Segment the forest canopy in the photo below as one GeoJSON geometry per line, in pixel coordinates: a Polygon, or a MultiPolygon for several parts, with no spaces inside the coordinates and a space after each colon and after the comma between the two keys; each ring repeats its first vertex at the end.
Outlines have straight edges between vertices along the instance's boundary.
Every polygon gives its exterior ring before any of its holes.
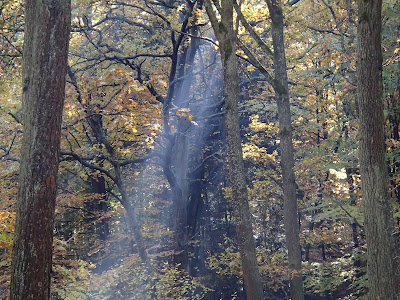
{"type": "MultiPolygon", "coordinates": [[[[374,140],[375,133],[365,129],[365,103],[361,98],[360,77],[362,48],[357,48],[363,28],[358,0],[253,0],[239,1],[181,0],[72,0],[71,17],[64,109],[61,128],[51,270],[51,299],[252,299],[249,295],[263,295],[264,299],[368,299],[371,267],[369,226],[368,207],[379,200],[367,200],[365,157],[359,148],[359,141],[374,140]]],[[[8,300],[9,294],[23,135],[27,132],[22,104],[25,3],[21,0],[2,0],[0,6],[0,297],[8,300]]],[[[389,0],[382,3],[381,40],[376,43],[383,60],[377,59],[382,86],[375,116],[381,109],[382,141],[376,146],[361,146],[376,154],[381,148],[384,170],[383,182],[388,214],[379,216],[394,228],[389,233],[397,246],[400,218],[400,25],[400,2],[389,0]]]]}

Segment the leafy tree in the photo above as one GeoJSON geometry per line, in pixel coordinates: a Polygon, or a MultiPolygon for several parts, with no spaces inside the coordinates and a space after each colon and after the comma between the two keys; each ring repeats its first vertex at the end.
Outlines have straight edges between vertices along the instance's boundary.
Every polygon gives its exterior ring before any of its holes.
{"type": "MultiPolygon", "coordinates": [[[[61,135],[61,150],[53,248],[51,297],[62,299],[178,298],[183,299],[245,299],[247,288],[243,289],[243,271],[232,199],[235,195],[229,187],[223,75],[219,40],[215,38],[202,1],[125,1],[72,0],[72,26],[65,106],[61,135]],[[152,272],[146,271],[146,261],[151,263],[152,272]],[[129,207],[134,211],[128,218],[129,207]]],[[[345,0],[275,1],[250,0],[236,4],[233,12],[239,88],[237,94],[240,136],[256,256],[265,298],[272,299],[288,299],[295,272],[290,270],[285,239],[283,170],[280,159],[284,154],[276,101],[282,91],[275,74],[278,70],[274,57],[284,51],[275,51],[276,15],[268,6],[278,5],[284,18],[285,49],[287,82],[290,93],[290,112],[298,215],[291,219],[299,232],[305,298],[330,299],[362,299],[367,296],[366,244],[357,150],[359,108],[356,102],[356,1],[345,0]]],[[[22,134],[20,97],[21,49],[23,42],[23,4],[16,0],[7,0],[0,4],[0,181],[0,294],[8,289],[15,215],[15,200],[22,134]]],[[[382,16],[383,81],[391,194],[398,198],[398,64],[398,2],[391,0],[383,3],[382,16]]],[[[397,222],[399,206],[396,201],[394,208],[397,222]]],[[[217,20],[221,22],[221,14],[215,10],[217,20]]],[[[220,2],[212,1],[215,9],[220,6],[220,2]]]]}

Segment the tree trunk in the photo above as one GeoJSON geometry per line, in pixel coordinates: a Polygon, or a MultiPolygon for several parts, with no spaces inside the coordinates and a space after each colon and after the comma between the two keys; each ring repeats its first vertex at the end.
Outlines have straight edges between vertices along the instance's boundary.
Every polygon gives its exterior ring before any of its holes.
{"type": "Polygon", "coordinates": [[[396,290],[395,253],[394,229],[392,207],[392,201],[389,194],[385,150],[382,77],[381,28],[381,18],[382,0],[358,0],[359,14],[357,55],[358,55],[357,78],[357,87],[359,111],[359,134],[360,140],[359,144],[360,166],[362,184],[363,204],[365,220],[365,230],[367,242],[367,265],[369,292],[369,299],[379,299],[386,300],[395,299],[397,294],[396,290]]]}
{"type": "Polygon", "coordinates": [[[292,138],[291,118],[289,96],[285,51],[283,28],[283,13],[280,5],[280,1],[273,0],[267,2],[271,17],[272,23],[272,34],[274,53],[275,79],[285,88],[281,90],[276,90],[275,96],[277,103],[279,123],[279,131],[281,154],[281,164],[283,184],[284,202],[284,224],[287,248],[288,250],[288,258],[290,277],[290,291],[291,299],[298,300],[304,299],[301,265],[301,255],[299,234],[297,200],[295,176],[293,169],[294,165],[294,160],[292,138]]]}
{"type": "Polygon", "coordinates": [[[141,232],[141,227],[137,220],[135,212],[135,206],[131,203],[129,195],[125,187],[125,185],[122,179],[122,172],[120,166],[116,164],[114,166],[115,178],[115,182],[121,195],[119,199],[122,206],[125,208],[129,226],[131,230],[136,243],[136,248],[138,252],[139,256],[146,267],[150,275],[153,271],[153,268],[145,247],[144,238],[141,232]]]}
{"type": "Polygon", "coordinates": [[[220,45],[220,51],[223,65],[224,83],[225,109],[225,122],[227,138],[229,177],[229,182],[232,189],[232,197],[238,242],[241,258],[243,275],[246,291],[247,299],[256,300],[263,299],[263,289],[257,263],[254,238],[252,228],[252,220],[249,206],[244,164],[242,153],[239,120],[238,106],[239,84],[236,51],[235,46],[236,36],[233,27],[233,0],[222,0],[220,8],[221,20],[222,21],[218,22],[210,1],[205,1],[206,9],[215,33],[220,45]]]}
{"type": "Polygon", "coordinates": [[[89,221],[94,222],[94,231],[98,238],[102,241],[106,241],[110,233],[109,226],[109,218],[103,218],[103,214],[104,214],[108,211],[107,198],[106,180],[105,180],[104,176],[92,176],[90,180],[92,192],[98,195],[95,199],[86,203],[87,210],[91,212],[95,211],[94,212],[100,215],[89,221]],[[102,217],[101,222],[96,218],[102,217]]]}
{"type": "Polygon", "coordinates": [[[25,4],[25,35],[23,65],[23,90],[24,132],[21,154],[21,159],[16,224],[12,263],[11,290],[11,299],[50,299],[50,275],[52,260],[52,246],[56,192],[56,181],[59,158],[60,136],[65,89],[67,54],[70,28],[70,0],[39,1],[27,0],[25,4]]]}

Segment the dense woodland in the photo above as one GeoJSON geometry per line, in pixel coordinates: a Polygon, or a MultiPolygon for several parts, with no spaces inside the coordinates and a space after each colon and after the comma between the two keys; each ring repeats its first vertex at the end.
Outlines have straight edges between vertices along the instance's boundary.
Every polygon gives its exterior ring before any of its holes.
{"type": "MultiPolygon", "coordinates": [[[[384,250],[383,235],[365,227],[384,219],[390,236],[399,237],[400,217],[400,3],[396,0],[382,1],[382,40],[374,43],[384,60],[375,59],[382,73],[381,104],[372,107],[372,113],[385,127],[381,142],[363,120],[373,119],[364,112],[370,105],[360,95],[375,95],[359,86],[370,79],[360,71],[362,53],[369,42],[361,38],[360,24],[368,18],[369,10],[358,12],[366,5],[378,1],[328,0],[250,0],[235,2],[228,0],[72,0],[69,46],[57,183],[51,276],[51,299],[372,299],[395,299],[393,294],[368,294],[373,285],[385,285],[368,278],[367,268],[374,268],[365,240],[375,241],[384,250]],[[367,192],[374,195],[375,181],[364,180],[362,195],[360,172],[367,175],[368,167],[359,166],[386,147],[386,156],[382,179],[389,218],[382,214],[368,219],[368,208],[375,203],[384,206],[384,199],[367,200],[367,192]]],[[[22,74],[25,19],[24,0],[2,0],[0,7],[0,299],[9,299],[12,255],[23,135],[27,130],[21,97],[27,83],[22,74]]],[[[395,240],[383,260],[393,268],[395,240]]],[[[392,272],[385,284],[399,284],[392,272]]],[[[43,128],[54,126],[44,118],[43,128]]],[[[31,233],[38,232],[34,222],[30,226],[31,233]]]]}

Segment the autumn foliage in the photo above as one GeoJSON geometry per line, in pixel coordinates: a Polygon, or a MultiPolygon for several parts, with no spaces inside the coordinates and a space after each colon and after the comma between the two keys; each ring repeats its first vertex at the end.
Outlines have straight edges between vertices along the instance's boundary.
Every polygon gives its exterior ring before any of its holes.
{"type": "MultiPolygon", "coordinates": [[[[53,245],[52,295],[55,299],[246,299],[228,178],[224,116],[223,81],[219,48],[201,1],[134,1],[74,0],[73,4],[65,105],[62,128],[60,164],[57,181],[58,189],[53,245]]],[[[284,29],[290,97],[298,207],[298,219],[305,297],[311,299],[367,299],[366,246],[357,142],[359,109],[356,100],[356,58],[355,53],[357,17],[355,0],[283,1],[284,29]]],[[[295,274],[289,272],[283,222],[283,201],[280,138],[274,87],[266,74],[274,74],[274,63],[235,15],[234,25],[239,40],[237,50],[240,86],[239,105],[241,138],[257,259],[266,299],[289,299],[289,281],[295,274]]],[[[23,131],[21,120],[21,71],[24,17],[22,1],[8,0],[0,2],[0,298],[7,299],[8,294],[21,142],[23,131]]],[[[400,213],[399,70],[399,2],[390,0],[383,6],[383,72],[387,161],[394,212],[395,233],[399,228],[400,213]]],[[[266,1],[247,0],[241,3],[242,14],[256,34],[272,49],[271,22],[266,1]]]]}

